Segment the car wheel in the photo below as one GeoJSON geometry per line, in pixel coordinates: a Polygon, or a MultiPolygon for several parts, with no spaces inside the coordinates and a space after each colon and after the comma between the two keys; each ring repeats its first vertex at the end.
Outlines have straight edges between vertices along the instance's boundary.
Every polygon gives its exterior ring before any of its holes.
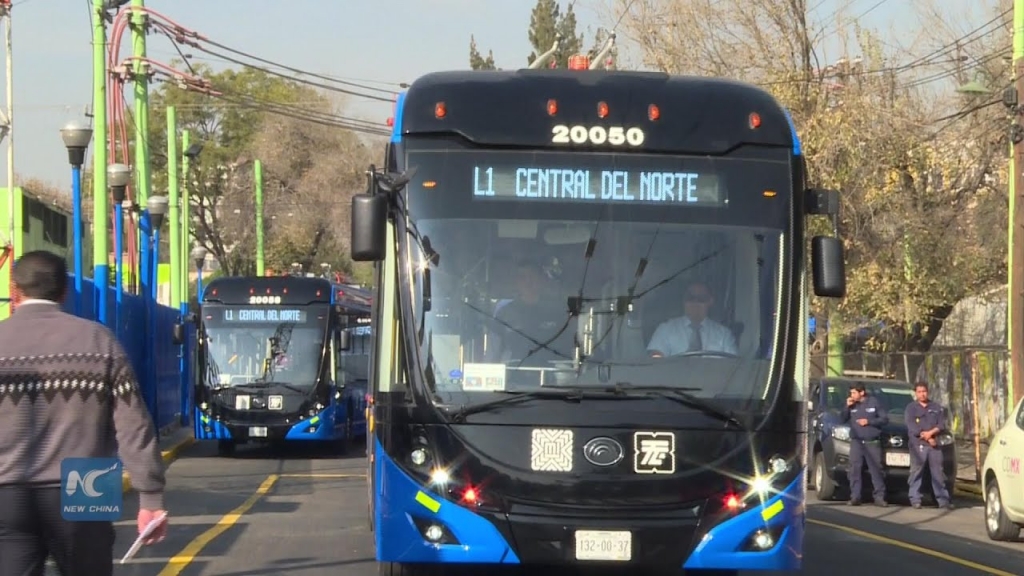
{"type": "Polygon", "coordinates": [[[987,533],[990,539],[997,541],[1011,541],[1017,539],[1020,533],[1020,527],[1011,521],[1006,514],[1001,501],[1001,493],[997,482],[994,478],[986,488],[985,497],[985,523],[987,533]]]}
{"type": "Polygon", "coordinates": [[[837,486],[830,476],[827,474],[823,452],[818,452],[814,458],[813,479],[814,477],[814,487],[816,494],[816,498],[821,501],[828,501],[834,498],[837,486]]]}

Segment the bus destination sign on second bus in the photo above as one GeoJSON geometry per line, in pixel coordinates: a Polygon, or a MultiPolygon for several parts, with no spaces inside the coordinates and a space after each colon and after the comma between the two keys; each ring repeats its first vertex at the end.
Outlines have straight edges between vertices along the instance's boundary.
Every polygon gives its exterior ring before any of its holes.
{"type": "Polygon", "coordinates": [[[306,312],[298,309],[236,308],[230,308],[224,310],[223,320],[227,322],[250,323],[303,323],[306,319],[306,312]]]}
{"type": "Polygon", "coordinates": [[[727,203],[716,175],[698,172],[653,170],[547,168],[479,165],[473,167],[473,196],[482,199],[503,199],[525,201],[546,201],[667,205],[723,206],[727,203]]]}

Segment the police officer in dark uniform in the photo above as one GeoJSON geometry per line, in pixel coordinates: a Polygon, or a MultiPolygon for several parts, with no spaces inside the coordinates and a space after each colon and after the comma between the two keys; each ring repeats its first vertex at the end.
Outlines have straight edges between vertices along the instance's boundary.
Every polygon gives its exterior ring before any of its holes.
{"type": "Polygon", "coordinates": [[[950,496],[945,485],[945,477],[943,467],[943,454],[938,444],[937,436],[945,430],[945,412],[938,403],[930,400],[928,385],[923,381],[915,384],[915,392],[916,400],[908,405],[905,410],[905,419],[908,430],[911,465],[911,471],[909,479],[909,497],[914,508],[921,508],[921,495],[920,490],[925,467],[929,469],[933,493],[940,507],[953,509],[950,496]]]}
{"type": "Polygon", "coordinates": [[[862,467],[866,463],[871,477],[875,505],[886,507],[884,479],[881,464],[882,455],[880,442],[881,428],[888,423],[888,415],[886,409],[873,397],[868,396],[864,384],[856,383],[850,385],[850,395],[847,400],[847,405],[842,414],[842,423],[849,423],[851,443],[849,457],[849,477],[851,492],[850,506],[859,506],[862,494],[862,467]]]}

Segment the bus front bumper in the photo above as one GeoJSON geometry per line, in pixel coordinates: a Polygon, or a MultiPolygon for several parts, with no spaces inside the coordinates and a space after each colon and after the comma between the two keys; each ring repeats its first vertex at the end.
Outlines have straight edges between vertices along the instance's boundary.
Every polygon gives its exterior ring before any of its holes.
{"type": "MultiPolygon", "coordinates": [[[[195,436],[197,440],[228,440],[237,442],[292,441],[322,441],[336,439],[339,428],[336,424],[336,410],[332,405],[314,415],[296,423],[282,422],[284,416],[273,421],[250,421],[242,422],[218,420],[205,413],[198,408],[195,409],[195,436]]],[[[298,415],[291,415],[294,420],[298,415]]]]}
{"type": "Polygon", "coordinates": [[[698,521],[667,522],[633,516],[599,520],[549,516],[528,516],[474,511],[453,502],[424,486],[397,466],[376,440],[374,444],[375,488],[375,538],[378,561],[405,563],[583,564],[625,564],[693,569],[763,570],[800,570],[804,527],[804,474],[800,475],[783,491],[715,526],[698,542],[694,542],[698,521]],[[629,532],[629,559],[615,562],[576,560],[576,530],[601,530],[629,532]],[[759,551],[753,542],[760,532],[771,537],[771,546],[759,551]]]}

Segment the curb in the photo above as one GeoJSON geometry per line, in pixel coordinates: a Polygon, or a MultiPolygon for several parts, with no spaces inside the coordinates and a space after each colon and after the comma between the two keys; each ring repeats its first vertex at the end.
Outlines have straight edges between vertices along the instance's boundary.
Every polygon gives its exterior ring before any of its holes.
{"type": "MultiPolygon", "coordinates": [[[[178,458],[181,452],[196,442],[193,437],[187,437],[161,452],[161,456],[165,465],[168,465],[178,458]]],[[[123,472],[123,493],[131,492],[132,486],[128,472],[123,472]]]]}
{"type": "Polygon", "coordinates": [[[955,485],[955,489],[958,495],[981,501],[984,500],[983,492],[980,486],[975,483],[956,481],[955,485]]]}

